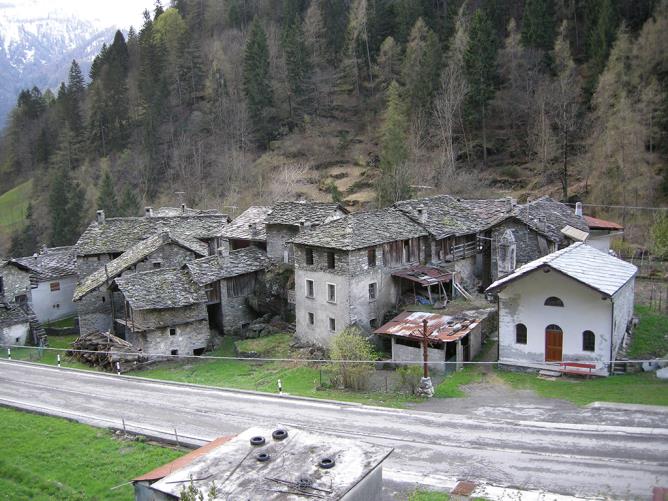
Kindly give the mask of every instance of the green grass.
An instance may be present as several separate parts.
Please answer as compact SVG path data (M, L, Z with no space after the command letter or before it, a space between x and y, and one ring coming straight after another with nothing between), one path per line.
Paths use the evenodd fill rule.
M417 490L409 494L408 501L448 501L451 499L449 495L445 493L432 491Z
M560 378L554 381L539 379L535 375L522 373L500 371L496 373L501 379L515 388L533 390L542 397L567 400L579 405L585 405L595 401L599 401L653 405L668 405L668 381L659 380L654 373L642 373L622 375L591 379Z
M257 352L261 357L268 358L289 358L290 345L292 342L292 335L288 333L281 333L279 334L253 339L240 340L235 343L236 347L239 352Z
M459 386L479 382L482 380L482 373L475 367L467 366L463 370L455 372L448 376L437 386L436 385L434 396L441 398L464 397L465 393Z
M75 323L76 315L74 316L70 316L61 319L41 324L45 328L73 328Z
M640 359L658 357L663 357L668 354L668 316L660 313L654 312L647 306L636 306L636 314L639 318L639 323L633 333L627 355L633 359Z
M355 402L375 405L402 408L406 403L420 401L415 396L393 393L371 392L356 392L320 387L320 368L313 366L306 366L302 363L268 362L268 363L233 360L201 360L186 364L182 363L168 363L154 369L139 371L131 374L143 377L238 389L261 391L271 393L278 393L277 380L281 379L283 392L293 395ZM244 351L256 351L273 356L277 353L270 350L268 346L276 346L279 351L286 349L291 338L290 334L279 334L263 338L238 342L237 346L243 347ZM234 356L234 341L228 337L224 337L222 346L211 355L219 356ZM323 369L323 380L328 377Z
M57 354L61 355L61 367L94 370L89 366L70 359L64 353L70 348L71 343L77 338L77 335L67 335L65 336L49 336L48 340L49 344L49 348L56 348L59 350L42 350L41 355L39 349L34 347L16 348L12 348L11 352L13 360L19 360L42 363L49 365L57 365ZM7 358L7 352L3 351L0 356Z
M0 497L4 499L43 501L55 499L78 501L82 500L125 500L134 499L132 485L126 485L114 490L110 488L126 483L137 476L175 459L184 453L178 451L134 441L123 441L115 439L109 431L97 429L58 418L34 415L0 407L0 420L3 424L2 441L2 454L0 458Z
M22 227L25 220L26 210L28 206L32 189L32 180L29 180L0 195L0 233L9 235L14 231Z

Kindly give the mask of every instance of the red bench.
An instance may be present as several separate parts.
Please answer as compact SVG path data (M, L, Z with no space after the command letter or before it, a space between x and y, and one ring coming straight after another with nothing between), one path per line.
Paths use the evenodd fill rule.
M586 376L588 378L592 375L592 371L596 369L596 364L586 363L569 362L565 362L560 364L560 371L565 374L574 375Z

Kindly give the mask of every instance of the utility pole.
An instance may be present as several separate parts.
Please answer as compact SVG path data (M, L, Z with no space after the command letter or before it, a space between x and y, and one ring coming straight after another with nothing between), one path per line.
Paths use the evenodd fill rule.
M423 378L429 378L428 350L429 337L428 330L428 322L425 318L423 321L422 341L423 353Z

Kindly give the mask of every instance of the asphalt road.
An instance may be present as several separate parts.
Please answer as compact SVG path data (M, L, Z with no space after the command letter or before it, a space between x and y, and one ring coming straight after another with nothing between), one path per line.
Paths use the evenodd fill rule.
M396 449L385 464L384 475L391 482L421 484L450 489L461 478L498 486L509 486L525 490L539 490L581 497L609 496L618 499L649 499L652 486L668 486L668 414L659 410L643 412L644 420L629 419L627 426L579 422L576 414L570 413L558 422L532 420L530 415L523 419L517 412L509 413L510 419L471 417L463 415L386 409L366 406L230 391L62 369L0 360L0 404L66 417L97 426L121 428L123 420L128 430L173 438L175 429L181 441L197 443L240 431L252 426L285 424L390 446ZM614 421L605 420L605 409L600 409L601 423L620 422L620 409L614 409Z

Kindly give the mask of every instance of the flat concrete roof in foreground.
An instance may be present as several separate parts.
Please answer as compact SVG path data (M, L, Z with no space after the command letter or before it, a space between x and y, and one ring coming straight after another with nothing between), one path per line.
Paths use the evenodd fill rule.
M338 500L344 496L387 458L393 449L329 435L280 426L274 428L256 427L247 430L228 441L210 449L207 453L195 458L186 465L152 484L149 488L178 498L183 488L192 483L206 498L214 481L216 486L216 499L261 499L269 501L283 499L315 499ZM271 436L276 429L288 432L285 438ZM259 436L265 443L258 445L250 444Z

